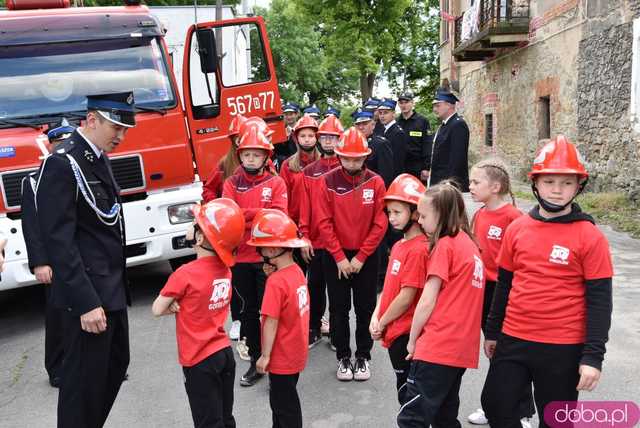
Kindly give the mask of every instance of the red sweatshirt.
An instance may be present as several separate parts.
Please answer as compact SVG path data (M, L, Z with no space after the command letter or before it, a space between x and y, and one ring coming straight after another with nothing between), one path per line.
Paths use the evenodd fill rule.
M288 199L288 209L290 218L297 224L299 224L300 214L300 206L305 192L304 183L304 178L302 172L293 172L289 167L289 162L291 158L287 158L283 163L280 171L280 175L285 182L287 187ZM300 159L303 167L312 162L314 158L303 152L300 152Z
M317 208L321 203L321 199L324 195L321 190L322 181L322 177L327 173L340 165L339 161L337 157L332 157L328 158L322 158L303 168L304 184L306 191L302 193L303 198L300 204L300 213L299 228L301 232L306 238L310 240L314 249L325 249L324 243L321 240L319 227L320 212Z
M324 176L324 186L319 186L324 194L322 201L317 208L320 212L319 230L326 249L338 263L346 258L343 250L358 250L356 257L360 262L365 263L367 257L374 253L384 236L388 225L388 219L384 212L385 205L383 199L386 190L382 178L366 168L358 177L349 176L341 167L331 171Z
M245 170L241 169L226 180L223 186L222 197L232 198L243 210L246 223L243 241L237 251L236 263L257 263L263 260L254 247L250 247L245 243L250 239L252 220L261 208L271 208L280 210L287 214L287 195L286 186L282 178L266 173L256 176L246 175Z
M224 180L224 171L221 163L219 163L217 167L203 185L202 195L203 203L206 203L222 196L222 191ZM273 175L277 175L273 162L269 159L266 165L266 170ZM241 166L238 166L233 173L235 174L242 170Z

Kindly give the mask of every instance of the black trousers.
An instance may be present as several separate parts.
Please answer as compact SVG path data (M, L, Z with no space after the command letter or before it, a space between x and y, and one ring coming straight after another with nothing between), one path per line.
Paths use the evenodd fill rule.
M65 329L64 325L65 315L62 310L50 304L51 292L52 285L43 285L45 292L45 353L44 360L45 368L50 379L62 378L62 368L64 356L64 345Z
M337 265L330 253L326 252L323 258L323 264L328 290L331 333L331 342L336 348L336 356L338 360L351 357L349 315L351 308L352 293L356 319L356 358L364 358L370 361L373 342L369 330L369 325L376 303L376 280L378 272L378 259L374 253L368 257L359 273L352 275L347 279L343 278L338 279ZM349 260L358 252L353 250L346 250L345 254Z
M233 413L235 370L235 362L232 349L228 347L216 352L194 366L183 368L186 392L188 397L195 428L235 428L236 424Z
M553 401L576 401L578 397L577 385L579 380L578 370L583 344L567 345L549 344L527 341L503 334L498 340L495 353L491 361L489 370L482 393L482 406L492 428L520 428L520 401L523 390L533 382L535 402L540 419L540 427L547 427L543 417L546 405Z
M466 369L414 360L411 365L407 383L406 403L400 409L397 419L398 427L403 428L422 428L431 426L435 428L460 428L461 424L457 419L460 401L459 396L461 380Z
M264 272L262 263L239 263L232 267L232 285L241 302L240 321L241 319L241 330L240 334L241 338L246 336L247 344L252 361L257 361L261 354L260 312L264 291L266 276Z
M314 255L308 266L307 276L308 286L310 297L310 330L320 331L321 327L321 319L325 312L327 300L326 293L327 287L324 274L323 261L325 250L321 249L314 249Z
M269 391L269 400L272 413L273 428L302 428L302 415L301 406L297 390L297 384L299 377L299 373L295 374L283 375L269 373L270 386Z
M388 350L389 355L392 366L395 373L397 382L396 383L398 400L400 405L403 405L406 401L406 397L407 387L406 383L410 368L411 362L405 359L408 354L407 347L409 339L409 333L398 337L394 340Z
M395 243L403 237L403 233L394 229L390 226L386 232L384 237L376 251L379 261L379 268L377 278L377 291L381 292L383 288L391 249Z
M63 366L64 375L61 380L58 402L58 428L86 428L103 427L126 374L130 356L127 309L118 311L106 312L107 328L103 333L97 334L89 333L82 330L79 317L73 317L65 313L65 346L66 354Z

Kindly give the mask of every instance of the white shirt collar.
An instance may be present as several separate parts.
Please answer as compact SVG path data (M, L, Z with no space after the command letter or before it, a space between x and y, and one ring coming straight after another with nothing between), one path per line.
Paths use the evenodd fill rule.
M385 133L394 123L395 125L396 121L395 119L393 120L386 125L385 126Z
M443 121L443 124L446 125L446 123L450 120L452 116L456 114L456 112L455 112L452 114Z
M98 158L100 158L102 154L102 150L100 149L96 146L82 133L80 128L77 128L77 132L82 136L89 145L94 152Z

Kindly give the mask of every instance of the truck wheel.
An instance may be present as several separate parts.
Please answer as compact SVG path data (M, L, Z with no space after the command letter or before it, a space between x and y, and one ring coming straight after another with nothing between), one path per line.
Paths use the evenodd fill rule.
M170 265L173 271L175 271L182 265L196 259L196 255L188 255L190 256L186 256L174 258L169 260Z

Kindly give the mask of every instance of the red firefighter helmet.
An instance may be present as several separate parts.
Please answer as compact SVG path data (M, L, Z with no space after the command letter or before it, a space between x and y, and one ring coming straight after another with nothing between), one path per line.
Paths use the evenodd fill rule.
M243 133L241 137L240 142L236 150L238 153L242 150L249 149L260 149L268 152L267 159L270 157L273 150L273 146L271 143L263 133L259 131L257 127L252 127L246 131L248 132Z
M232 137L240 134L240 130L243 123L247 121L247 118L242 115L238 114L231 120L229 130L229 137Z
M268 138L272 136L274 132L266 123L262 118L255 116L246 119L246 121L239 126L239 133L241 137L250 129L255 127Z
M305 128L309 128L314 130L314 132L318 132L318 124L316 120L311 116L309 114L305 114L303 117L298 120L294 128L294 134L297 135L299 131Z
M234 249L242 242L245 228L245 220L241 209L234 200L226 198L217 198L203 205L195 204L192 209L196 222L216 253L225 265L232 267L235 263Z
M251 229L251 237L247 245L258 247L271 247L300 248L309 246L309 243L303 238L294 222L284 213L276 209L261 209L254 218Z
M383 199L386 201L398 201L405 202L410 204L417 205L422 194L426 191L426 187L422 182L412 175L404 173L396 177L390 185Z
M536 176L542 174L577 174L581 180L588 178L588 174L585 168L584 163L580 154L574 145L563 135L558 135L555 140L550 141L539 150L533 162L532 170L527 175L532 179Z
M330 114L321 122L317 132L319 134L323 134L340 136L344 133L344 129L340 121L337 117L332 114Z
M360 131L353 126L346 131L344 133L338 142L334 151L335 151L336 155L346 157L359 157L368 156L371 152L366 139Z

